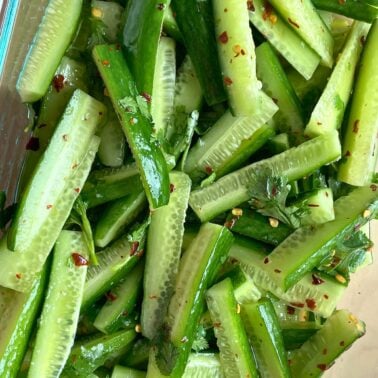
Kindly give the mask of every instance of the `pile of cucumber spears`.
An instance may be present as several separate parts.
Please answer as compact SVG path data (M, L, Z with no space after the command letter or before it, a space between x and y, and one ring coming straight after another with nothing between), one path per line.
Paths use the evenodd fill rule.
M355 271L371 263L371 245L364 226L378 215L378 189L376 171L378 121L378 0L343 0L130 0L126 1L50 0L16 85L22 101L33 105L36 115L19 184L20 194L14 207L5 207L5 193L0 196L0 222L4 232L0 245L0 377L50 378L55 377L226 377L317 378L334 363L335 359L365 332L365 325L346 309L335 309Z

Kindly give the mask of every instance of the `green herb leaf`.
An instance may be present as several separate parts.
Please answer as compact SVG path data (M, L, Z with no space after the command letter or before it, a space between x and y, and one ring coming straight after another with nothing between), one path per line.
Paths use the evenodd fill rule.
M199 352L205 350L209 348L209 346L208 342L206 338L206 330L203 325L200 324L197 329L194 341L193 340L192 348L195 352Z

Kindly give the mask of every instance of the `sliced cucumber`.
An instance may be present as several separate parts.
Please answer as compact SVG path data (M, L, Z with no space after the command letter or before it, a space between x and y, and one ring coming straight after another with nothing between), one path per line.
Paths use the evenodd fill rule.
M174 98L175 94L176 68L176 49L175 42L173 39L166 37L161 37L158 46L157 57L155 69L151 103L151 114L154 124L154 133L159 141L163 144L166 136L168 127L173 121Z
M306 135L312 137L329 132L329 130L338 129L341 125L344 113L352 90L354 75L363 45L361 41L366 37L370 26L362 22L356 22L353 26L348 38L335 67L322 94L311 115L309 122L306 127L305 132Z
M375 171L378 153L376 139L378 128L377 114L378 110L378 101L377 88L378 72L373 62L377 61L378 57L376 46L378 42L378 22L375 21L368 35L361 61L361 66L354 91L350 114L343 144L343 158L339 167L338 174L338 179L349 184L357 186L369 184Z
M220 352L220 359L222 368L226 377L234 378L243 377L258 377L256 365L240 315L236 301L233 292L233 287L230 279L228 278L213 286L206 292L206 300L213 324L218 347Z
M249 18L252 23L267 39L284 58L307 80L311 78L320 61L319 55L307 44L301 39L298 35L279 15L274 12L269 3L262 0L254 0L249 13ZM269 18L266 7L268 7L270 15Z
M99 265L91 265L88 270L86 283L85 284L81 310L82 312L86 309L124 277L135 266L141 255L141 250L142 246L138 245L133 245L133 243L128 241L128 237L124 236L109 247L97 254Z
M125 330L109 335L105 335L97 336L87 341L76 343L72 349L68 360L62 375L63 378L80 377L87 377L106 362L110 358L115 354L119 355L125 352L129 347L135 338L137 333L133 330Z
M225 377L222 370L218 354L206 353L190 353L187 364L184 372L182 378L223 378Z
M335 216L334 220L320 225L303 227L299 228L273 250L269 257L269 261L265 266L265 270L281 289L286 290L301 279L305 275L321 263L323 259L331 254L336 245L337 241L342 239L351 232L374 218L378 211L378 194L375 186L371 187L363 187L355 189L348 195L340 198L334 203Z
M246 2L235 0L221 0L212 2L215 21L215 31L217 42L219 60L222 72L224 86L228 96L228 100L232 114L235 116L251 116L259 106L259 92L261 85L256 76L256 62L255 47L249 24L248 9Z
M311 1L312 0L302 0L298 2L295 0L287 0L284 2L277 0L271 0L271 3L288 23L301 37L321 58L324 65L328 67L333 67L333 52L334 42L330 32L317 12Z
M345 310L338 310L329 318L326 321L320 330L311 337L298 349L291 354L290 361L290 366L293 377L309 378L312 377L320 377L333 363L336 358L353 343L365 333L365 324L357 319L354 315Z
M270 126L264 123L269 121L277 109L274 103L266 96L264 96L260 105L250 117L233 117L229 111L222 116L205 135L200 137L196 144L189 151L184 168L193 180L197 182L211 173L215 173L218 178L238 167L248 159L252 153L258 150L270 137L274 135L274 129Z
M164 320L170 299L173 293L181 252L184 229L184 225L191 186L191 182L188 176L181 172L170 172L170 179L172 191L168 205L154 211L152 215L148 233L146 263L146 273L144 276L144 293L142 306L141 321L143 335L151 339L155 337Z
M88 253L83 236L80 232L68 231L62 231L55 245L48 289L42 311L29 370L28 377L55 377L60 375L68 358L75 336L79 315L88 262Z
M183 42L183 38L181 32L178 27L176 20L171 7L169 5L165 10L164 18L163 23L163 30L167 35L171 37L177 42Z
M240 265L251 277L259 288L270 292L279 298L287 302L292 306L309 310L324 317L330 316L335 308L346 287L334 279L328 276L321 276L322 283L318 285L311 273L307 274L287 291L285 292L274 282L266 271L266 264L263 262L270 258L264 252L264 246L259 246L246 239L237 238L230 250L230 258L236 260Z
M269 169L272 171L272 175L285 176L291 181L296 180L312 172L323 165L336 160L340 157L341 150L338 133L335 131L306 142L296 147L267 159L254 163L227 175L207 187L193 191L190 197L190 205L202 222L206 221L228 209L232 208L249 199L249 188L258 177L259 170Z
M36 320L42 301L48 277L49 264L47 262L40 275L35 281L30 292L26 293L22 293L16 292L10 289L0 288L0 377L5 378L16 378L20 369L28 346L29 338L35 325ZM1 254L3 251L2 245L0 246ZM5 243L5 239L1 243Z
M146 373L142 371L119 365L115 365L113 369L112 374L110 378L144 378L146 377Z
M290 133L295 141L300 142L304 127L304 120L300 102L278 59L273 49L269 43L265 42L256 48L257 70L257 76L262 82L264 91L273 98L279 109L273 118L276 126L281 132L286 132Z
M265 298L256 303L244 304L241 307L241 314L244 325L257 361L258 369L261 377L269 377L273 378L286 377L291 377L285 348L278 319L273 306L269 299Z
M140 293L141 294L144 264L140 262L131 272L127 273L125 277L117 286L112 289L107 301L103 306L97 316L94 322L94 326L103 333L111 333L117 331L122 323L122 317L128 316L131 313L135 306Z
M140 338L134 342L130 349L127 353L121 360L122 365L133 367L133 368L143 370L147 370L147 367L150 350L150 343L148 339L144 338Z
M16 251L12 252L6 249L0 255L0 285L24 292L29 291L42 268L45 261L50 251L50 244L55 242L55 235L51 234L56 232L58 238L59 233L65 222L78 195L78 191L82 188L91 168L93 162L100 142L98 137L94 136L88 147L88 151L78 165L66 179L61 194L57 199L54 206L50 210L50 220L47 216L47 221L41 229L35 240L30 247L31 248L29 252ZM35 214L30 214L29 222L35 221ZM41 187L44 175L39 176ZM54 172L57 176L59 172ZM41 200L36 197L36 201ZM30 207L33 204L29 202ZM46 172L51 173L48 169Z
M89 208L94 207L113 200L118 199L136 192L140 192L142 188L138 169L135 163L134 163L117 168L106 168L99 170L92 171L87 180L81 193L82 198Z
M77 26L81 12L82 4L82 0L50 0L45 10L44 15L31 45L19 78L17 84L17 89L23 102L34 102L38 100L45 94L57 68L61 59L73 36Z
M102 214L96 226L94 234L94 239L96 246L105 247L112 241L121 236L122 233L126 227L132 223L147 206L147 200L144 192L141 193L137 192L110 203L109 205Z

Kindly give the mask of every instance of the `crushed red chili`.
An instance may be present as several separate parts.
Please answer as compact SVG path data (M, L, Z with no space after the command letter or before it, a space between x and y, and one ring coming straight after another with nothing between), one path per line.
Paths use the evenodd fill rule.
M322 371L326 371L327 369L327 365L325 364L318 364L317 367Z
M224 80L225 85L229 86L233 84L233 82L231 78L227 76L225 76L223 80Z
M323 280L315 275L313 273L312 276L312 284L315 285L319 285L324 283L324 280Z
M107 300L111 301L115 301L117 298L117 296L113 293L110 291L106 293L105 296Z
M264 11L262 16L264 21L268 20L271 16L273 12L273 8L271 4L267 1L265 0L264 3Z
M144 92L140 95L142 95L142 97L144 97L147 102L147 103L151 103L151 95L146 92Z
M288 305L287 308L287 314L292 315L296 314L295 313L295 308L291 306Z
M158 4L157 4L156 8L161 11L162 10L166 9L165 8L165 4L164 3L160 3Z
M268 264L270 260L268 259L270 258L266 257L264 259L264 264Z
M139 246L139 242L137 241L135 241L131 243L130 254L130 256L134 256L135 255L137 251Z
M73 252L71 256L74 262L75 266L85 266L89 265L89 263L87 259L80 254L76 252Z
M53 79L53 83L52 83L55 90L59 93L64 87L64 83L65 77L63 75L59 74L57 75L55 75Z
M306 299L306 302L307 306L310 310L314 310L316 307L316 301L313 299Z
M174 184L170 183L170 193L172 193L175 189L175 188Z
M35 137L31 137L27 143L25 148L27 149L25 150L38 151L40 147L39 138Z
M296 302L292 302L289 304L295 307L303 308L305 306L304 303Z
M295 27L299 29L300 28L299 24L298 24L290 18L288 18L289 23L290 23Z
M16 273L16 277L17 279L21 279L22 276L21 273Z
M255 11L255 9L254 4L252 0L248 0L247 3L247 7L249 11Z
M357 120L356 120L353 125L353 133L358 133L359 129L359 122L361 121Z
M226 31L225 31L219 35L218 39L221 43L226 44L228 41L229 40L228 35Z

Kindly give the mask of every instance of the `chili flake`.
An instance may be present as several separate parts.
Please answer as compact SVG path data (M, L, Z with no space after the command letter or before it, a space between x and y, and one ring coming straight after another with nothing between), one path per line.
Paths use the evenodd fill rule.
M63 75L59 74L57 75L55 75L53 79L53 86L58 93L64 88L64 83L65 77Z
M232 79L230 77L226 76L225 76L223 80L225 85L228 86L232 85L233 83Z
M76 252L75 252L71 255L74 262L75 266L85 266L89 265L89 263L87 259L78 253Z
M27 143L25 148L27 149L25 150L38 151L40 147L39 138L35 137L31 137Z
M289 23L290 23L295 27L299 29L300 28L299 24L298 24L290 18L288 18Z
M228 35L226 31L225 31L219 35L218 39L221 43L226 44L228 41L229 40Z

